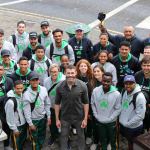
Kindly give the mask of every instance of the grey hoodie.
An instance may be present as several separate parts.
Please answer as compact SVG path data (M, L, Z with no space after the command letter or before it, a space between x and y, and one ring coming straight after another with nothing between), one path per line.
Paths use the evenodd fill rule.
M52 32L51 30L47 36L46 37L43 33L39 34L41 35L41 45L42 45L46 48L54 41Z
M133 94L139 91L141 91L139 84L138 86L137 84L135 88L131 94L127 94L127 90L123 95L122 100L122 106L121 113L119 119L120 125L121 123L124 127L131 128L136 128L143 124L143 120L145 115L146 107L146 101L144 96L142 92L138 94L137 98L136 99L136 106L135 110L132 102L129 106L129 104L132 100L133 96Z
M43 85L44 80L48 77L48 73L49 69L47 66L46 62L47 58L50 64L52 64L52 63L50 59L48 59L45 55L42 61L38 61L35 54L34 56L33 54L32 59L35 60L34 68L33 71L35 71L39 76L40 81L40 85ZM29 62L29 65L31 65L31 59Z
M64 47L67 45L68 45L68 53L69 59L71 64L74 64L75 63L75 59L74 52L71 46L72 45L69 45L67 41L63 40L62 39L62 44L61 48L57 48L54 41L54 44L53 42L54 49L52 59L52 63L55 63L59 65L61 64L60 60L60 55L64 55L65 53ZM48 58L50 58L50 48L49 46L49 51L45 52L49 54ZM55 56L55 55L59 55L59 56Z
M24 32L21 36L18 32L18 31L14 34L16 38L15 53L17 57L17 60L20 60L18 59L22 56L23 50L25 50L26 49L29 43L29 34L26 32ZM13 41L12 34L9 38L9 43L10 41L13 45Z
M102 84L101 86L95 88L93 91L91 98L91 105L93 112L94 117L100 122L103 123L110 123L116 121L118 116L119 116L121 109L121 96L120 94L114 86L111 86L110 91L106 93L104 93Z
M113 77L112 81L115 86L117 83L117 74L115 66L111 63L109 62L107 62L103 65L101 64L103 66L103 67L105 71L106 72L110 72L113 76ZM92 68L96 67L95 66L100 64L99 62L96 62L92 64Z
M51 107L55 108L54 107L55 103L56 90L57 84L49 93L50 88L55 84L60 83L58 82L62 81L66 79L66 76L62 73L60 71L57 77L56 82L52 82L51 77L46 78L44 81L44 88L45 86L48 92L49 97L51 102Z
M33 125L32 120L39 120L44 118L46 113L48 119L49 117L50 119L50 100L48 96L47 91L45 87L39 85L38 88L39 95L37 99L37 102L36 102L34 110L33 110L31 114L31 108L30 103L33 103L35 100L37 93L37 92L32 90L31 86L28 87L26 91L23 95L24 105L24 109L23 109L25 116L27 122L30 126Z
M14 46L13 45L13 44L5 40L3 41L3 45L1 49L0 50L4 50L3 49L9 50L11 54L11 58L16 61L17 61L17 58Z
M15 94L13 90L10 90L7 94L8 97L15 97L17 101L17 110L18 111L14 112L14 104L12 100L11 99L7 101L5 105L6 119L7 123L9 126L9 128L15 132L19 130L18 129L17 127L25 124L26 122L23 112L23 100L22 96L20 97Z

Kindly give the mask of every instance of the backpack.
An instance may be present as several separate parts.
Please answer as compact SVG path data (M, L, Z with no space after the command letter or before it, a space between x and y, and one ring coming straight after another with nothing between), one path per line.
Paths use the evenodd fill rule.
M34 59L31 59L30 68L33 72L34 69L35 61ZM48 70L47 71L49 77L49 71L50 63L48 59L45 61L45 62L47 66Z
M136 109L136 99L138 95L139 94L143 91L140 91L135 93L134 92L132 100L130 101L129 105L132 104L133 104L134 110ZM122 96L122 98L125 92L125 90L123 90L121 94Z
M54 50L54 47L53 42L50 46L50 58L52 61L52 56L54 55L59 56L63 56L58 54L53 54ZM65 54L68 55L69 54L68 50L68 46L67 44L64 48Z
M14 33L12 36L12 41L15 48L16 45L16 37Z
M41 43L41 33L38 37L38 43L42 44Z
M38 91L34 102L32 103L30 103L31 111L32 114L33 109L34 111L35 105L39 96L39 92Z
M15 97L10 97L4 96L3 100L1 101L0 102L0 117L1 121L6 123L7 121L6 122L6 117L5 106L8 100L11 99L13 101L14 105L14 112L18 111L17 110L17 101Z

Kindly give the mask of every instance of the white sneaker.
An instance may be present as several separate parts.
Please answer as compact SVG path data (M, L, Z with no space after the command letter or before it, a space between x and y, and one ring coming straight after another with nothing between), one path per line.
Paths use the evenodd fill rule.
M90 150L96 150L97 146L97 144L93 144L90 146Z
M111 150L111 145L109 144L108 143L107 150Z
M72 128L72 131L74 135L77 135L77 130L74 128Z
M92 139L88 137L86 139L86 144L89 145L92 143Z

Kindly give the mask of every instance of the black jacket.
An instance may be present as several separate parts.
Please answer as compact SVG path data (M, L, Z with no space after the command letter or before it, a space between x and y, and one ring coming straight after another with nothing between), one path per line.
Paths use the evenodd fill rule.
M4 83L1 83L0 86L0 91L3 91L4 92L4 96L0 96L0 101L2 101L6 95L8 91L12 90L13 88L13 83L12 79L11 79L8 77L4 77L5 79Z
M24 76L20 75L19 70L18 68L10 77L13 81L14 82L18 80L21 80L22 81L25 88L25 89L29 86L29 82L31 77L30 73L31 75L32 72L29 68L27 74Z
M97 56L98 53L103 50L107 50L109 52L107 53L112 53L113 55L114 56L118 54L117 48L111 43L110 42L105 46L107 47L103 47L100 43L99 41L98 43L93 46L93 55L94 59L96 55ZM97 60L94 60L95 63Z
M72 47L74 52L75 58L75 64L81 59L86 59L91 62L92 62L92 56L91 58L92 54L93 45L91 41L92 40L87 39L89 38L84 37L83 39L79 41L79 44L77 41L76 37L71 38L68 42L69 42L69 43Z
M23 52L22 56L24 56L28 58L29 61L31 59L33 54L35 54L35 51L28 46Z
M124 62L121 61L119 54L113 58L112 61L112 62L116 68L117 72L117 76L118 80L117 86L119 90L123 88L124 84L123 83L124 77L127 75L133 75L138 71L140 70L140 64L137 58L132 55L129 56L131 56L129 60L128 58L128 61Z
M118 53L119 51L120 44L122 41L126 41L130 42L131 46L131 54L136 57L139 58L141 52L142 54L143 52L144 46L143 41L139 39L139 38L135 36L133 37L129 40L127 40L124 36L118 35L114 35L116 36L109 34L108 33L109 37L109 41L114 44L117 48Z

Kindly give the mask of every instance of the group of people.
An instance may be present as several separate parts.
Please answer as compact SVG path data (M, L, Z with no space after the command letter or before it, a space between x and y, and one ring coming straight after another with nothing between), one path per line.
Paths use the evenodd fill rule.
M119 150L119 139L120 135L126 138L128 142L128 149L133 150L133 141L138 135L143 134L145 130L148 132L150 127L150 37L143 40L136 37L133 26L128 26L124 27L123 35L111 35L104 26L100 26L100 34L98 43L93 45L91 40L86 37L82 25L78 24L75 28L75 36L70 38L68 41L63 39L63 30L59 29L51 30L50 26L48 21L41 21L41 34L34 32L26 33L26 23L20 20L17 24L17 29L16 33L10 36L8 41L4 39L4 30L0 28L0 117L2 124L2 128L6 133L8 137L4 142L4 150L10 150L10 138L12 135L13 150L23 150L24 144L28 137L32 143L32 150L40 150L44 143L46 135L46 127L49 126L50 130L50 136L48 144L53 145L58 139L60 142L60 150L67 150L71 147L69 141L71 131L76 136L77 150L84 150L86 144L91 145L91 149L99 150L97 149L107 150L107 146L110 144L112 150ZM143 58L139 60L141 54L143 54Z

